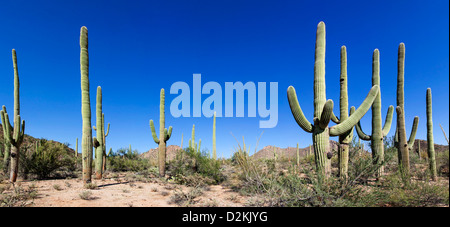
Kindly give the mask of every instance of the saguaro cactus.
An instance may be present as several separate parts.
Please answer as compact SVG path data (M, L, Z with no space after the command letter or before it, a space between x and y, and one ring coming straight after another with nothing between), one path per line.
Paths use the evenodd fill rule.
M444 130L441 124L439 124L440 127L446 140L449 145L450 145L449 139L448 139Z
M308 121L301 110L294 87L289 86L287 93L289 104L293 115L298 125L307 132L312 133L316 167L319 176L329 177L331 170L331 160L332 154L329 142L329 136L338 136L348 133L354 126L364 115L369 109L378 93L379 87L376 85L372 87L368 95L360 106L350 117L345 120L340 121L340 123L332 127L327 127L332 117L333 103L332 99L326 100L325 83L325 24L320 22L317 28L315 54L314 77L314 114L313 125Z
M374 164L379 166L377 173L377 177L383 176L384 172L384 166L381 165L384 161L384 137L389 133L391 126L393 114L394 106L389 106L384 125L382 127L381 103L381 88L375 100L372 105L372 134L368 135L364 133L361 127L360 122L356 125L356 130L358 135L360 139L367 141L371 141L371 146L373 162ZM380 86L380 69L379 50L375 49L373 53L372 64L372 85L376 85Z
M82 179L85 184L91 182L92 168L92 156L93 150L92 146L93 140L92 140L91 117L90 101L89 86L89 65L88 42L88 32L87 27L83 26L80 31L80 60L81 82L82 108L81 107L83 125L82 132Z
M215 160L217 159L216 146L216 112L214 112L213 127L213 149L212 147L213 153L213 159Z
M76 144L75 155L73 156L77 157L78 155L78 138L76 138Z
M405 47L404 43L400 43L398 50L398 63L397 86L397 106L396 110L397 114L397 124L395 138L395 145L398 151L398 157L399 163L401 167L400 169L405 177L406 176L409 175L410 166L409 161L409 151L413 148L415 140L419 118L415 116L409 140L406 139L405 117L404 98L404 71L405 51Z
M159 140L156 134L154 125L153 120L150 120L150 126L153 138L155 143L159 145L158 159L159 167L159 173L160 177L164 177L165 175L166 150L166 142L170 139L172 132L172 126L170 126L168 131L165 127L165 94L164 89L161 89L160 96L160 135Z
M105 135L104 117L104 113L102 111L102 90L99 85L97 88L97 92L96 115L96 121L97 127L93 125L93 129L97 131L97 137L93 137L93 142L95 149L95 155L96 159L95 160L96 178L100 180L105 169L106 159L106 138L109 133L110 126L109 122L108 124L107 131Z
M346 46L342 46L340 56L340 103L339 101L340 107L340 119L336 118L332 112L331 120L338 124L342 121L346 120L349 116L348 109L349 105L348 104L347 78L347 55ZM353 136L353 126L349 131L339 136L338 158L339 168L339 173L340 177L345 178L347 177L348 170L349 152L349 144L352 140ZM350 115L354 113L355 109L353 106L350 110Z
M19 161L20 147L23 141L24 136L25 124L24 120L21 121L20 112L20 98L19 89L20 87L17 60L17 56L14 48L12 51L12 56L14 71L14 113L13 128L10 124L9 117L6 111L6 107L4 105L2 108L1 114L3 129L6 130L6 137L7 141L11 146L11 158L10 162L11 166L10 178L10 182L15 182L17 178ZM13 132L10 130L13 129Z
M432 180L435 181L437 180L437 175L436 162L435 155L434 142L433 131L432 110L432 99L431 88L428 88L426 94L426 105L427 125L427 144L428 148L429 164L430 171Z
M5 122L3 119L3 115L2 118L2 126L3 130L4 148L4 157L3 164L4 162L4 167L5 173L9 167L11 150L11 145L9 142L8 137L11 136L7 134L8 130L6 127L8 127L10 132L14 131L13 130L12 126L11 126L9 121ZM2 106L2 110L6 115L7 111L5 106Z

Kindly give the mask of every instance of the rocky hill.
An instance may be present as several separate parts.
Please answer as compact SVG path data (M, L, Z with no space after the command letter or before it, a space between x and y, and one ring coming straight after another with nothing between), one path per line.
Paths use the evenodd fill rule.
M25 134L21 148L22 151L26 149L28 151L34 151L36 142L40 140L39 138L35 138L29 135ZM4 146L3 143L4 143L4 139L3 128L1 124L0 125L0 150L3 155ZM63 143L57 141L49 140L47 140L54 143L64 145L66 150L69 154L74 154L75 152L75 150L67 146Z
M273 158L274 156L274 148L275 150L276 155L277 153L277 157L288 158L292 159L296 158L297 154L297 149L296 147L292 147L282 148L271 146L270 145L263 148L251 156L252 157L256 159L264 159ZM309 152L313 153L313 149L312 144L310 148L310 146L302 148L299 148L299 156L301 157L306 156ZM333 151L337 151L338 146L337 142L334 141L330 141L330 144Z
M428 149L427 140L424 140L416 139L412 151L417 153L418 152L419 144L420 142L420 148L421 152L427 153L428 151ZM445 152L443 151L449 150L449 146L447 145L434 144L434 148L436 153Z
M167 161L173 160L176 156L181 150L180 146L174 145L170 145L168 146L167 147L167 151L166 158L167 156ZM141 154L140 155L141 158L145 158L151 160L155 160L156 162L158 155L158 147L151 149Z

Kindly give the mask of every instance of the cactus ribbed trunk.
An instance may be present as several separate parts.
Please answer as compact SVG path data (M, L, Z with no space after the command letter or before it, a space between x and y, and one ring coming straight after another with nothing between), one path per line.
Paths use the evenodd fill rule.
M342 46L340 56L340 121L345 121L349 116L348 109L349 111L348 98L347 73L347 55L346 46ZM349 150L349 144L352 140L353 136L353 126L351 130L339 136L338 159L339 176L342 178L347 178L348 174ZM351 115L354 109L352 106Z
M409 152L414 145L418 125L419 117L415 116L409 140L407 140L405 124L405 119L404 96L404 73L405 51L405 47L404 43L400 43L398 50L398 64L397 87L397 125L395 139L395 145L398 151L398 159L401 166L400 170L403 171L403 176L409 177L410 164L409 161Z
M409 152L406 133L405 126L404 114L403 111L399 105L396 109L397 113L397 117L398 139L397 147L398 151L398 156L400 168L401 171L403 176L408 177L409 177L410 170L409 159Z
M102 91L100 86L98 86L97 89L96 111L96 137L94 137L95 142L94 140L95 154L95 173L96 179L102 179L103 165L103 154L104 150L103 148L104 144L103 137L104 139L104 134L102 114Z
M320 119L326 100L325 73L325 57L326 43L325 36L326 38L325 24L318 24L318 28L316 34L315 59L314 70L314 119ZM331 173L331 160L327 157L327 153L330 157L329 135L328 128L323 129L320 127L315 127L313 134L313 140L315 156L317 171L321 174L328 177Z
M92 155L93 151L92 146L92 142L91 115L90 103L89 84L89 65L88 42L88 32L87 28L83 26L80 31L80 60L81 82L82 106L81 110L82 114L82 125L83 123L82 132L82 179L85 184L91 182L92 168Z
M372 125L371 146L373 163L379 166L377 173L377 177L383 176L384 170L384 166L380 166L384 160L384 149L382 127L381 104L381 89L372 105ZM377 48L373 53L372 66L372 85L380 85L380 71L379 52Z
M431 89L429 88L427 89L426 98L426 105L427 125L427 144L428 148L429 164L430 171L432 180L435 181L437 180L437 175L436 162L435 155L434 142L433 131L432 110L432 98Z

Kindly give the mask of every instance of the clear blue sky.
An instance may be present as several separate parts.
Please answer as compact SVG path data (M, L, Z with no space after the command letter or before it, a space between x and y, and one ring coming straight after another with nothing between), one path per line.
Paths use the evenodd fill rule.
M446 143L439 127L440 122L449 135L449 20L448 1L213 1L39 1L3 1L0 6L0 21L2 32L0 39L0 105L6 105L9 111L13 111L13 73L11 49L17 50L21 86L21 115L26 121L26 134L74 144L77 137L81 138L82 127L79 52L79 33L81 25L89 29L90 73L92 122L95 126L95 101L96 87L100 85L103 90L103 109L106 121L112 123L106 146L115 149L131 145L141 153L157 146L152 139L148 121L153 118L159 128L159 93L161 88L166 88L166 126L173 125L173 134L168 144L180 145L182 132L185 146L190 136L192 124L196 124L196 140L202 138L202 147L212 149L212 118L173 118L169 111L170 101L177 96L168 94L171 84L179 80L192 85L192 73L202 73L202 82L215 81L223 86L225 82L278 82L279 119L277 127L265 130L258 148L273 145L283 147L299 145L303 148L311 143L311 134L305 132L295 123L287 102L286 89L290 84L296 88L301 106L311 122L313 113L313 74L315 33L318 22L324 21L327 29L326 75L327 97L335 101L335 111L338 115L339 91L339 54L341 45L346 45L348 52L349 105L359 106L371 86L371 61L373 49L379 48L381 58L381 82L383 122L388 106L396 104L397 47L403 41L406 47L405 88L406 127L409 135L414 115L420 117L417 139L426 139L426 121L425 98L427 88L431 86L433 94L434 141L439 144ZM230 132L240 140L243 135L253 151L258 137L263 130L258 128L259 118L217 118L217 138L218 154L228 157L236 143ZM367 113L361 122L365 131L370 132L371 113ZM394 135L395 125L389 134Z

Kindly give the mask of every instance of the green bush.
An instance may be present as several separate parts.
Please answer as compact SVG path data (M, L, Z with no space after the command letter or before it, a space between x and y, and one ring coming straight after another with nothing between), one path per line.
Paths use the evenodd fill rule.
M169 175L176 183L183 184L190 186L196 186L199 184L216 184L220 183L225 180L225 175L222 174L221 165L221 161L215 160L209 157L209 154L205 152L198 152L192 149L187 148L178 153L174 160L171 160L167 166Z
M137 172L147 170L151 167L148 160L143 158L139 157L137 150L130 151L130 150L125 148L121 148L116 151L111 153L107 158L107 170L114 172L121 172L130 171Z
M40 139L38 143L40 144L38 147L37 151L32 151L28 152L27 149L21 150L20 158L21 163L19 166L21 169L21 171L27 178L28 174L33 174L39 179L43 179L48 178L58 171L62 171L73 172L76 167L76 160L74 156L69 154L69 148L65 145L44 139Z

